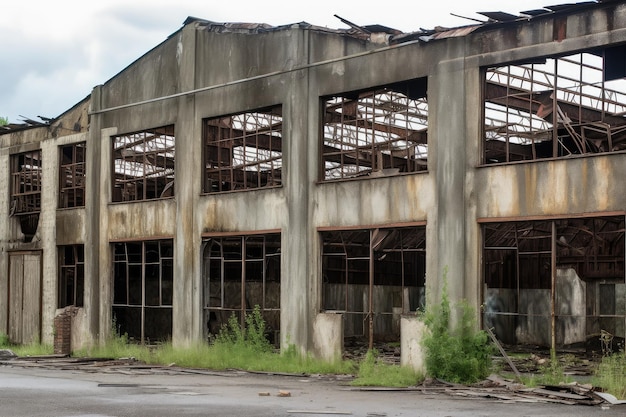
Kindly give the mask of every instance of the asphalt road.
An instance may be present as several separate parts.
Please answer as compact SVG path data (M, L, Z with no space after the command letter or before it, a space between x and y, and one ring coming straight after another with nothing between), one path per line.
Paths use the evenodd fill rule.
M598 416L609 417L626 415L626 406L603 407L541 403L524 403L478 398L459 398L443 393L407 391L359 391L347 386L345 380L321 377L301 377L251 374L240 372L205 372L194 374L188 371L137 369L129 371L114 370L104 367L98 370L65 370L57 368L43 368L0 365L0 417L76 416L87 417L185 416L235 416L240 417L289 416L313 417L350 415L367 417L402 416L464 417L477 416ZM278 397L279 391L287 391L291 396Z

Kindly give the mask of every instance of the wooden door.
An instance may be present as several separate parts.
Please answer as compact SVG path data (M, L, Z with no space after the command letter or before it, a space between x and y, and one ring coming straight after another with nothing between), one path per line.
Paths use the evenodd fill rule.
M21 252L10 253L9 259L9 337L11 342L21 344L27 344L40 341L41 333L41 251Z

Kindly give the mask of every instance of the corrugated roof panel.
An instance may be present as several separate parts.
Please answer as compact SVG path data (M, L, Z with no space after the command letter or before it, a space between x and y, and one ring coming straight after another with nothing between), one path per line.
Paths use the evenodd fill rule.
M519 16L508 13L507 13L499 11L495 12L477 12L477 13L487 17L492 20L502 22L512 21L516 20L520 17Z

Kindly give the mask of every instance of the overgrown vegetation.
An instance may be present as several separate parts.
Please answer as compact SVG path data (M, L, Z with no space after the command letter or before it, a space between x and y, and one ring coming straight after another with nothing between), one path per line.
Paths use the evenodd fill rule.
M422 382L424 377L409 367L387 364L381 361L376 350L369 350L363 360L359 365L358 376L351 384L355 386L374 386L397 387L403 387L414 386Z
M613 395L619 399L626 399L626 351L621 351L621 352L612 354L612 355L603 357L600 363L593 379L594 385L601 387L604 391Z
M462 313L457 327L451 328L451 309L447 289L447 268L444 272L441 300L439 304L427 309L424 315L424 319L429 329L429 333L424 337L423 343L426 353L425 361L428 374L432 377L455 383L473 383L488 376L491 370L493 347L489 344L486 332L477 330L473 309L465 302L457 304Z
M275 351L265 337L265 323L257 305L251 313L245 316L245 326L243 330L237 318L233 315L212 344L200 343L186 348L175 347L170 343L165 343L156 347L151 347L129 344L125 336L113 336L105 345L74 352L75 356L94 357L127 358L131 357L149 364L177 365L183 367L212 369L217 370L234 369L305 374L354 374L356 367L352 361L340 361L329 363L304 355L299 354L293 346L284 348L282 354Z
M48 355L53 353L53 347L50 345L42 344L37 342L26 345L17 345L10 343L9 336L3 333L0 333L0 349L9 349L17 355L22 357L31 356L35 356Z
M0 117L0 126L8 125L9 123L8 118L6 117Z

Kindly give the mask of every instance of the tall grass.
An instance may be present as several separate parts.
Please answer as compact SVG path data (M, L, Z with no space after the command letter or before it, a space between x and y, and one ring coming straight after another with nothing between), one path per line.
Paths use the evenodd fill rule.
M9 349L18 356L25 357L30 356L34 356L49 355L53 353L53 346L36 342L26 345L18 345L10 343L9 336L3 333L0 333L0 349Z
M612 354L612 355L603 357L600 363L593 379L594 385L601 387L606 392L610 393L620 399L626 399L626 351L621 351L621 352Z

